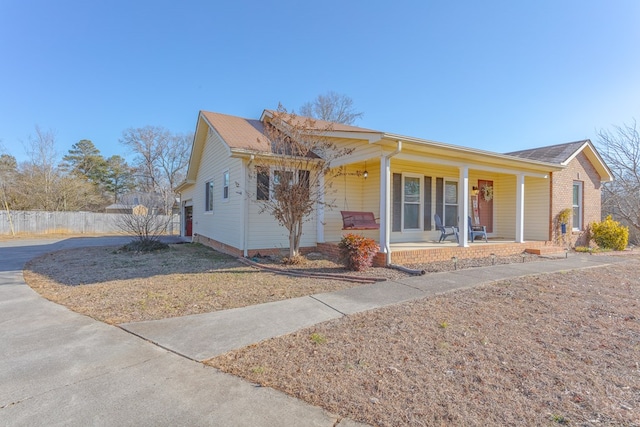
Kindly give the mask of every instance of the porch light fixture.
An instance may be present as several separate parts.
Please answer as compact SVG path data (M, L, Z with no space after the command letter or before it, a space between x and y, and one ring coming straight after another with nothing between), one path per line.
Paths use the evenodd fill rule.
M366 160L365 162L365 166L363 174L364 179L367 179L368 175L368 172L366 166Z
M477 196L479 192L479 190L477 186L473 186L472 189L472 195Z

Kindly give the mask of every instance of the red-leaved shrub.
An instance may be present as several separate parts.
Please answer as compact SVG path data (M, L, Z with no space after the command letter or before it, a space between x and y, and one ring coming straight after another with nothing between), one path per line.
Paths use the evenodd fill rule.
M348 269L356 271L361 271L371 266L375 255L379 251L379 247L374 240L360 235L350 233L343 236L339 244L340 253L342 261Z

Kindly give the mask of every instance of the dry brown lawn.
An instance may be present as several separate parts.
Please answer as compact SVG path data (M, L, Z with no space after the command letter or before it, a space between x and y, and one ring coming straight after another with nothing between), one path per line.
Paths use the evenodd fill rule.
M345 417L379 426L420 425L523 425L640 426L640 256L630 256L625 263L600 268L520 278L353 315L223 355L206 362L222 370L279 390ZM60 251L32 260L23 271L28 284L45 297L105 322L119 323L200 313L358 286L344 281L286 277L253 269L201 245L172 245L170 250L148 254L119 253L115 247L87 248ZM336 264L323 258L295 268L311 271L347 273ZM395 279L404 275L389 269L371 269L365 275ZM451 270L451 262L415 267L433 271ZM485 266L488 260L471 260L457 267ZM519 256L497 262L525 261Z
M117 247L97 247L63 250L42 256L27 263L24 270L25 281L35 290L44 297L78 312L112 324L167 318L227 309L342 289L359 285L350 282L309 278L294 278L266 272L241 264L235 258L219 253L199 244L177 244L164 251L149 253L120 252ZM311 262L313 271L331 271L351 274L327 259L319 259ZM396 278L398 274L386 269L382 273Z
M210 365L262 385L275 388L344 417L379 426L510 425L639 426L640 420L640 258L613 266L520 278L349 316L226 354L208 361Z

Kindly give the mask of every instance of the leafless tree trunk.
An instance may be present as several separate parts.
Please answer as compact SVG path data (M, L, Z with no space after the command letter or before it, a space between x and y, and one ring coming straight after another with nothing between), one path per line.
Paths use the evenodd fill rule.
M304 116L336 123L352 125L358 119L362 118L364 113L355 111L353 104L353 100L348 96L330 91L323 95L320 95L315 99L302 105L300 109L300 114Z
M175 198L174 188L183 177L187 164L192 135L174 135L163 127L147 126L143 128L129 129L124 132L120 141L136 155L137 176L140 190L149 193L157 193L161 195L164 201L164 211L169 214Z
M300 245L303 233L303 224L310 219L313 211L320 205L328 209L334 208L334 200L330 198L333 178L340 174L340 170L331 167L333 161L352 152L352 148L339 148L326 134L332 130L332 126L319 126L315 120L290 114L281 106L271 116L265 126L265 135L271 143L271 155L257 156L252 173L257 182L256 200L260 205L260 213L268 212L276 219L278 223L287 229L289 237L289 258L293 259L300 254Z

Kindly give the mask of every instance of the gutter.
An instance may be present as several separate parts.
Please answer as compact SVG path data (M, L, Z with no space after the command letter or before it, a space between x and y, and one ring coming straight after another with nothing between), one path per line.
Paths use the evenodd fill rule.
M248 177L250 173L250 168L253 163L255 158L253 154L251 154L249 160L246 165L246 170L243 170L243 175L244 187L242 191L244 197L243 216L243 255L246 259L248 257L249 223L249 197L247 193L247 189L249 184L249 180Z
M390 215L391 211L390 204L390 177L386 174L387 164L390 170L390 159L398 154L402 151L402 140L398 140L395 151L383 156L385 168L385 186L386 184L385 193L385 225L384 223L385 231L385 245L384 249L386 254L386 265L390 267L391 263L390 234Z

